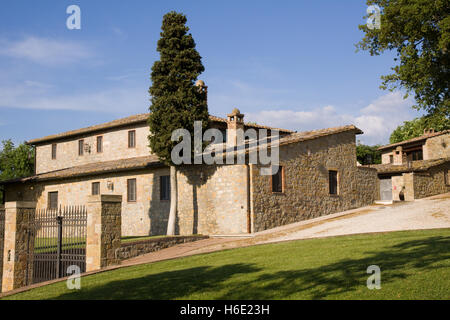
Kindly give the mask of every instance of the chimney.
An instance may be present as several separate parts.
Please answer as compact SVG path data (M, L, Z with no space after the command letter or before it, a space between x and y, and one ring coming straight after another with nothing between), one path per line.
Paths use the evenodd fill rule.
M197 80L195 84L196 88L197 86L200 92L204 92L206 97L206 101L207 99L207 91L208 87L205 84L203 80Z
M240 113L239 109L235 108L234 108L232 112L233 113L228 114L227 117L227 147L233 147L237 145L237 130L240 129L244 130L244 123L243 119L245 115Z

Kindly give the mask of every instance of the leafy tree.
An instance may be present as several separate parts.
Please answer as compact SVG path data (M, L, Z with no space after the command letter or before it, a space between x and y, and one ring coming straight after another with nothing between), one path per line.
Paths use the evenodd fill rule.
M171 159L171 151L178 142L171 141L171 136L173 131L180 128L187 129L193 136L194 128L194 121L202 121L203 130L207 127L209 118L206 97L206 93L195 86L195 82L199 75L205 70L201 61L201 57L195 48L196 46L192 35L188 33L189 29L186 25L187 19L185 15L172 11L163 16L161 37L157 44L157 50L160 54L160 60L154 62L151 74L152 85L149 90L151 97L150 113L148 122L150 127L149 141L152 152L158 155L162 162L170 166L171 184L171 202L167 234L172 236L175 231L175 222L177 206L177 191L176 168Z
M390 135L390 143L395 143L403 141L423 135L425 129L433 129L436 131L441 131L445 130L450 129L450 119L443 116L437 117L438 116L430 118L426 117L416 118L410 121L404 121L403 125L398 126Z
M363 165L372 164L380 164L381 162L381 152L376 149L380 146L379 145L371 146L362 144L358 141L356 148L357 161L361 164Z
M16 148L11 140L3 140L2 143L2 148L0 152L0 181L29 176L33 174L34 170L34 155L33 148L25 144L21 144ZM0 186L0 203L4 202L3 201L3 193L2 186Z
M394 60L399 62L392 68L393 74L382 76L383 81L381 87L392 91L397 88L406 89L407 93L414 93L417 104L413 108L425 110L429 114L441 114L448 117L450 113L450 99L449 95L450 75L450 1L446 0L367 0L367 5L378 5L381 10L381 27L370 29L366 24L358 26L365 34L364 38L357 45L358 49L366 50L372 55L378 55L387 50L396 50L396 56Z

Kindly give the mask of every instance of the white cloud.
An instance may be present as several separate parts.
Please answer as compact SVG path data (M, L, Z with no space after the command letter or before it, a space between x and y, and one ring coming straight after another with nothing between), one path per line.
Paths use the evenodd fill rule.
M93 56L92 52L83 44L71 41L63 40L57 40L30 36L19 41L12 41L4 40L0 41L0 54L6 56L18 59L25 59L37 63L45 65L59 65L71 63L86 59Z
M113 88L101 90L93 92L70 94L56 94L52 92L50 85L36 85L34 82L31 86L26 84L6 87L0 87L0 107L27 109L56 110L76 110L105 112L123 114L147 112L149 105L149 96L146 88Z
M417 116L411 108L413 101L411 98L404 100L401 92L393 92L382 96L376 99L366 106L360 109L357 114L339 113L335 106L327 106L307 111L283 110L264 110L259 112L246 114L246 121L253 121L270 126L290 129L298 131L310 130L329 127L351 124L355 125L364 131L364 135L358 137L363 143L372 144L387 144L390 133L400 124Z

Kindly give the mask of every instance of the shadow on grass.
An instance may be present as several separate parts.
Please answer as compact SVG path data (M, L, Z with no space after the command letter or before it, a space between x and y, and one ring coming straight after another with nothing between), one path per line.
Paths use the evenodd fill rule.
M205 266L173 271L169 271L137 278L110 282L105 285L97 286L93 288L83 288L82 290L61 295L56 299L168 299L168 300L180 298L206 290L214 290L220 286L222 282L238 274L249 274L260 270L249 264L230 264L218 267L211 267Z
M448 265L438 263L450 258L450 237L437 236L419 240L407 241L376 251L355 254L363 257L346 259L316 268L307 268L299 270L288 270L271 273L265 272L264 265L250 264L231 264L218 267L198 267L174 271L170 271L129 280L115 281L92 288L87 288L80 291L61 295L57 299L167 299L188 298L190 294L205 292L205 298L220 299L282 299L294 296L315 299L321 299L365 288L368 275L366 271L369 265L379 265L382 273L382 286L393 281L406 278L412 273L440 268L448 268ZM284 264L280 260L280 268L286 269L301 265L301 257L292 256L297 261L290 267L288 262ZM236 279L227 281L238 274ZM316 254L328 254L325 252Z
M325 266L295 271L282 271L270 274L266 273L251 281L239 283L236 287L229 287L229 293L216 299L274 299L274 295L279 299L287 298L302 291L308 292L304 298L315 299L329 298L333 295L337 295L365 288L367 279L370 275L366 273L367 267L371 265L378 265L381 270L381 280L382 286L397 279L404 279L413 273L425 270L429 271L441 268L449 268L449 265L434 265L450 258L450 237L437 236L421 240L407 241L387 248L382 251L370 252L365 253L366 257L355 259L345 259ZM244 287L246 290L237 290Z

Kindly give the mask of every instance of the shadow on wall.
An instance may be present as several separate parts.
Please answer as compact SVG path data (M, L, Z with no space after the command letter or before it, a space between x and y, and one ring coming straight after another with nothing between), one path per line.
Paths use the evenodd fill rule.
M217 170L217 167L214 165L192 165L188 166L178 169L186 175L188 184L192 187L192 206L193 210L192 225L192 234L199 234L199 206L198 191L201 186L205 185L208 181L214 174ZM179 215L177 215L177 225L176 232L179 233L180 231ZM209 198L204 200L209 201Z
M149 235L167 235L167 230L168 220L170 208L170 201L160 200L160 179L161 175L154 174L153 177L152 190L151 190L149 211L150 225Z
M108 273L111 280L103 285L95 285L95 281L79 290L57 296L56 299L188 299L192 295L202 294L213 299L291 299L295 298L310 299L327 299L348 293L362 298L371 294L366 286L367 276L366 270L369 265L378 264L382 271L382 287L386 288L391 283L415 274L447 267L445 260L450 258L450 254L447 249L450 244L450 237L436 236L423 239L403 242L372 252L366 252L359 258L346 258L329 264L301 269L299 265L286 265L284 270L270 273L270 264L266 264L260 259L258 263L237 263L218 266L199 266L141 276L153 269L146 267L113 271ZM112 280L116 277L123 277L126 271L128 280ZM427 298L426 292L417 294L421 297ZM221 258L217 257L214 262L219 264Z

